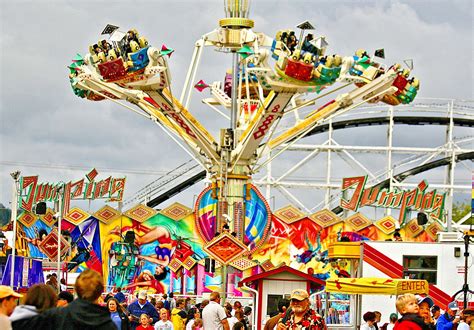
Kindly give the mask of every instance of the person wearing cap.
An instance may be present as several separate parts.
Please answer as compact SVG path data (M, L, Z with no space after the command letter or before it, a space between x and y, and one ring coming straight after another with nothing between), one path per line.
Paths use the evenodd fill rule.
M17 293L11 288L8 286L0 285L0 329L11 330L11 322L8 317L12 314L17 304L17 299L23 296Z
M455 325L459 323L459 318L455 317L457 312L459 309L457 304L454 300L447 305L447 307L446 312L442 315L439 318L436 324L436 329L439 330L452 330L454 326Z
M277 329L279 330L301 328L312 330L318 330L327 329L326 325L323 318L313 310L310 307L309 296L307 291L302 289L297 289L292 291L290 298L290 307L283 318L279 321Z
M128 306L129 317L131 324L131 329L134 330L138 327L139 323L140 315L145 314L149 315L152 324L156 323L159 319L159 315L155 308L151 303L147 301L147 290L141 290L138 295L138 300L135 301Z
M58 296L57 305L57 307L64 307L66 306L74 300L74 297L70 292L66 291L61 291Z
M440 307L438 305L434 305L431 309L432 317L435 325L437 322L437 321L441 315Z
M398 315L395 313L391 313L389 317L389 319L390 323L387 324L386 329L387 330L393 330L394 326L398 319Z
M430 309L434 304L433 300L428 296L426 296L416 295L417 301L419 308L418 314L423 320L428 327L429 329L433 330L437 329L432 318Z

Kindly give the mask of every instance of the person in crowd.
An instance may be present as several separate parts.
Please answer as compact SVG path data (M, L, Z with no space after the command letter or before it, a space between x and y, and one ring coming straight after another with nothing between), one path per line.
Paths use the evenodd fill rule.
M141 290L138 295L138 299L132 303L128 307L129 315L129 319L131 323L131 330L135 330L139 324L140 320L140 316L143 314L147 314L150 318L152 324L156 323L159 319L159 316L155 308L151 303L147 301L147 293L145 290Z
M109 299L113 298L115 296L110 292L106 294L104 299L103 300L104 304L106 305Z
M185 328L185 323L187 319L187 315L185 311L184 312L185 304L185 300L183 299L178 299L176 302L176 307L172 310L171 311L171 322L173 323L174 329L175 330L184 330Z
M302 289L297 289L292 291L290 298L290 305L291 309L286 313L284 318L279 321L277 329L279 330L300 328L303 327L313 330L318 330L327 329L326 325L323 318L313 310L310 307L309 296L307 291Z
M234 324L240 321L241 319L243 322L244 316L243 310L238 310L236 311L235 311L233 316L227 317L228 324L230 329L232 329Z
M12 323L12 329L24 329L28 328L29 319L49 309L56 307L57 301L57 296L54 290L49 285L43 284L36 284L28 289L24 303L24 305L17 306L11 315L10 320Z
M199 308L201 312L201 316L202 314L202 312L204 308L208 305L210 301L208 299L204 299L200 304L200 307Z
M264 327L264 330L273 330L277 325L279 321L279 320L283 318L288 307L289 307L290 301L286 299L281 299L278 303L278 314L277 314L269 319L267 321Z
M191 326L191 330L202 330L203 328L203 322L201 318L196 318L194 321L193 325Z
M16 293L13 289L8 286L4 285L0 285L0 329L11 330L12 326L10 319L8 317L12 314L16 307L18 298L24 297L22 294Z
M51 309L31 318L28 324L28 329L37 329L46 330L50 329L73 330L84 330L88 329L101 330L117 330L110 317L107 307L98 305L99 298L104 290L103 279L101 275L95 271L90 269L85 269L78 277L74 286L78 299L76 299L65 307Z
M244 330L244 324L241 322L237 322L233 325L232 330Z
M386 330L393 330L394 326L398 319L398 315L395 313L391 313L389 317L389 322L386 327Z
M339 324L339 318L336 310L332 307L331 306L328 310L328 314L326 318L326 324Z
M435 324L432 318L430 309L434 304L433 300L428 296L423 297L418 295L416 295L419 308L419 312L418 313L420 317L422 317L425 323L428 327L429 329L433 330L437 329L436 328Z
M396 323L393 330L417 330L426 329L427 327L422 318L418 315L419 309L418 302L416 296L412 294L404 294L397 297L396 303L396 307L398 311L402 316Z
M232 315L234 315L236 310L242 309L242 305L239 301L235 301L233 306Z
M434 305L431 309L432 317L434 321L434 324L436 324L438 319L439 318L441 314L440 307L438 305Z
M113 322L116 326L118 330L130 330L130 322L123 308L118 300L115 297L111 298L107 301L107 307L110 313L110 316Z
M136 330L150 330L154 328L151 324L151 321L149 315L145 313L144 313L140 315L140 325L137 326Z
M379 330L382 325L381 322L382 315L381 314L379 311L374 311L376 317L375 319L374 326L376 330Z
M74 297L70 292L66 291L61 291L58 296L57 303L57 307L64 307L66 306L74 300Z
M164 302L162 300L158 300L155 305L156 310L159 311L163 308L164 308Z
M191 308L188 312L187 315L186 326L186 330L192 330L192 328L194 324L196 319L200 319L201 315L199 309L195 308Z
M121 287L117 287L116 291L118 292L114 295L115 298L119 303L120 304L124 303L126 300L126 298L123 292Z
M244 309L244 325L246 329L247 330L251 329L252 328L251 319L252 308L248 306L247 305Z
M162 300L164 305L164 308L168 310L168 311L170 310L169 307L170 303L168 297L166 293L165 292L162 296Z
M174 297L174 293L172 291L169 295L168 302L169 300L169 310L172 311L175 307L176 309L176 301Z
M439 330L452 330L458 324L460 319L456 318L456 314L459 309L457 304L454 300L447 305L447 307L446 312L438 318L436 325L436 329Z
M365 323L361 325L360 330L376 330L375 327L376 319L376 315L374 312L368 311L370 312L366 312L363 316L363 321L364 319Z
M205 330L230 330L228 322L226 318L227 317L224 308L220 304L221 299L219 292L213 291L210 295L210 301L208 305L204 307L202 313L203 325Z
M174 330L173 324L172 323L169 319L168 315L168 311L166 308L162 308L158 311L160 311L160 320L156 323L155 324L154 329L157 330Z
M57 277L56 273L52 273L46 283L48 285L50 285L55 292L56 293L58 293L58 284Z
M188 311L192 308L192 304L191 299L190 297L186 297L185 300L185 312L188 313Z
M471 327L474 320L474 309L464 309L461 314L461 319L458 326L457 330L469 330Z
M9 317L13 312L17 304L17 300L23 296L17 293L11 288L8 286L0 285L0 329L11 330L11 322Z
M63 291L67 291L67 284L65 279L63 278L61 278L60 283L60 288L61 292Z

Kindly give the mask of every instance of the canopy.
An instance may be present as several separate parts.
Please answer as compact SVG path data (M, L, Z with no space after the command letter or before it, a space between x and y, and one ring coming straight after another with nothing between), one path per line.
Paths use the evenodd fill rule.
M398 295L407 293L420 294L429 294L429 283L425 280L394 279L380 278L340 278L338 279L328 279L326 282L326 291L334 293L355 294L365 294L388 295Z

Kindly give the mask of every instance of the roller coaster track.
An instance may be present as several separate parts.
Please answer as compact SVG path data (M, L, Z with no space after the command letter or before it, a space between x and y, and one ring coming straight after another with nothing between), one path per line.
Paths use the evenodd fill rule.
M147 186L149 191L153 190L153 199L145 198L146 192L145 188L141 189L140 199L132 198L132 200L141 201L147 200L147 206L151 207L155 207L177 194L192 186L206 177L206 170L195 173L199 165L192 166L188 165L187 169L194 169L193 176L183 176L188 171L177 171L177 175L174 170L170 172L171 178L167 179L163 175L159 184L155 184L153 189L150 187L153 183ZM370 126L375 126L388 125L390 122L390 116L379 116L375 117L359 118L347 120L340 120L332 122L332 130ZM446 126L450 124L450 118L445 116L401 116L393 115L393 121L395 125L435 125ZM451 157L445 158L436 160L400 173L393 178L398 181L402 181L408 177L434 168L450 164ZM474 119L459 116L453 118L453 125L460 127L474 127ZM307 136L323 133L329 130L329 124L323 124L314 128ZM456 155L456 161L470 160L474 159L473 153L467 153ZM378 185L388 186L388 180L383 180ZM340 212L338 208L335 209Z

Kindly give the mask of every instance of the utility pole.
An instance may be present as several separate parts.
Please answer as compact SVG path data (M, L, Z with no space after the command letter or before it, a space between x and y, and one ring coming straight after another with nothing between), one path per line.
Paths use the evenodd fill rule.
M19 186L20 174L22 173L18 170L10 174L14 181L13 186L12 192L11 211L11 222L13 222L13 242L11 258L11 266L10 283L10 287L14 288L14 270L15 266L16 246L16 236L17 218L18 202L19 190Z

